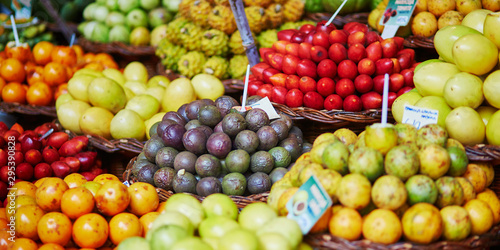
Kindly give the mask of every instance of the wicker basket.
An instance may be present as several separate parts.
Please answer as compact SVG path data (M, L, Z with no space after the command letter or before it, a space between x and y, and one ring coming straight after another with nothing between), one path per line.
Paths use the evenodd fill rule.
M433 37L426 37L416 36L410 35L412 36L407 37L404 42L404 46L410 48L420 48L431 49L435 49L434 46Z
M82 37L79 37L77 42L84 50L88 52L99 53L103 52L111 54L118 54L128 56L155 56L155 48L151 46L135 46L127 45L123 43L119 42L106 43L102 43L90 41Z
M350 22L357 22L366 24L368 23L368 19L369 13L367 12L362 12L364 13L359 13L351 14L343 16L338 16L333 20L333 24L338 28L342 27L346 24ZM304 19L309 20L316 22L318 22L326 20L326 21L330 19L333 14L334 13L307 13L304 18Z
M55 106L45 106L23 105L25 104L12 103L0 102L0 109L2 112L9 113L16 113L28 115L42 115L50 117L57 117Z
M224 86L226 95L227 94L236 94L243 93L244 85L244 84L243 80L237 79L229 79L225 80L221 80ZM181 77L185 77L169 69L165 69L165 66L159 62L156 66L156 70L157 74L162 75L170 79L171 81L177 78Z
M113 153L117 152L122 151L138 154L141 152L145 142L142 142L136 139L130 138L113 140L109 140L100 136L85 135L89 138L89 144L93 147L108 153ZM77 136L75 133L69 130L63 130L71 137ZM61 124L57 123L59 126Z
M259 202L266 202L269 194L268 192L264 193L245 196L240 196L230 195L229 197L234 201L238 208L243 208L248 205L252 203ZM128 181L129 185L135 182L135 178L131 175L131 169L136 160L136 156L129 161L126 169L123 174L123 181ZM160 188L155 188L158 194L161 202L165 201L174 194L174 192L165 190ZM196 198L201 201L206 197L195 195L196 194L187 193Z

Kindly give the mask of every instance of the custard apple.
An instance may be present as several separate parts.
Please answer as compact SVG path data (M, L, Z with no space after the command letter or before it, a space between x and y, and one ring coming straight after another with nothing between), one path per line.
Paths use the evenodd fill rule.
M204 32L202 36L201 43L201 49L205 54L207 56L224 56L227 54L229 47L228 48L229 37L223 32L219 30L215 29L211 29Z
M221 5L219 5L214 7L208 17L208 21L210 26L214 29L217 29L222 31L229 35L233 33L237 28L236 24L231 8L227 6Z
M203 70L203 65L205 64L206 60L205 56L202 52L196 51L190 51L180 57L179 61L177 62L178 68L179 73L189 78L191 78L195 75L201 73Z
M212 75L222 80L227 79L229 78L229 74L228 71L229 64L228 60L222 57L218 56L211 56L205 63L203 67L203 73L211 74Z
M178 35L181 44L188 50L200 50L201 46L201 39L204 31L202 28L191 22L189 22L182 28L181 29L179 34Z
M232 57L229 63L229 68L228 70L230 75L232 79L242 79L245 77L246 73L247 66L249 63L248 59L246 55L236 55Z

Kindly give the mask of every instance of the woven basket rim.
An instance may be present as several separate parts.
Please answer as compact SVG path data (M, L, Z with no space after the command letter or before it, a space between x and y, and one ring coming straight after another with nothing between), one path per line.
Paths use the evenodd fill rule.
M237 206L238 208L242 208L252 203L259 202L266 202L269 192L257 194L246 196L229 195L229 196ZM137 158L137 156L131 159L128 164L123 174L123 180L128 182L130 185L136 181L132 178L131 169ZM170 197L175 194L174 192L165 190L157 187L156 190L160 197L160 201L166 201ZM190 193L185 193L197 198L201 203L205 197Z
M0 102L0 110L6 113L18 113L28 115L42 115L50 117L57 117L55 106L39 106L27 104L14 103L2 102L4 101Z
M87 39L83 37L78 37L77 44L81 46L84 50L88 52L99 53L103 52L111 54L118 54L126 56L155 56L155 48L152 46L137 46L127 45L121 42L102 43L98 42L94 42Z

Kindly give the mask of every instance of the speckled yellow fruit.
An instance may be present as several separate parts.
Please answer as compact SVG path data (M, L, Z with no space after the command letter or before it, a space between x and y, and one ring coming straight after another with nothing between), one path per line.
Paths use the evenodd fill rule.
M330 220L329 225L329 230L332 235L351 241L359 239L361 235L362 231L362 225L363 223L362 218L358 211L352 208L344 207L335 212Z
M401 223L397 215L393 211L386 209L375 209L366 216L363 222L363 236L367 239L377 243L386 244L392 244L397 242L401 238L403 230Z
M471 234L476 235L480 235L486 233L490 229L493 224L493 215L492 211L490 207L487 203L482 200L477 199L473 199L464 205L464 207L467 211L471 220L472 225Z
M500 221L500 201L496 194L490 189L486 188L485 190L477 195L477 199L481 200L487 203L492 211L493 215L493 223L494 225L499 223Z
M421 244L428 244L437 240L440 238L443 231L443 224L440 212L436 207L430 204L426 203L417 203L408 209L403 216L401 222L402 220L403 231L405 238L413 242Z

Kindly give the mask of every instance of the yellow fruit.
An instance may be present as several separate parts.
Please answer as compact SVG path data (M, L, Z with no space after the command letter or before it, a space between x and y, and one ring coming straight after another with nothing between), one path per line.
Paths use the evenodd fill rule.
M440 212L437 208L430 204L426 203L417 203L408 209L403 216L401 222L402 220L403 231L405 238L413 242L421 244L428 244L437 240L440 238L443 231L443 224Z
M471 234L476 235L480 235L486 233L490 229L493 224L493 215L492 211L490 207L487 203L482 200L477 199L473 199L464 205L464 207L467 211L471 220L472 225Z
M500 221L500 201L496 194L490 189L486 188L482 193L477 194L476 198L485 202L488 204L493 213L493 223L494 225L499 223Z
M377 243L386 244L392 244L397 242L401 238L403 229L400 221L397 215L393 211L385 209L376 209L367 215L363 221L363 236L367 239Z
M351 241L359 239L361 235L362 231L362 225L363 223L362 218L358 211L351 208L344 207L335 212L330 220L329 225L329 230L332 235Z

